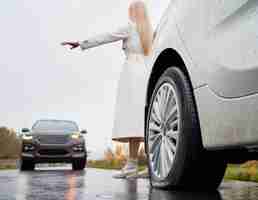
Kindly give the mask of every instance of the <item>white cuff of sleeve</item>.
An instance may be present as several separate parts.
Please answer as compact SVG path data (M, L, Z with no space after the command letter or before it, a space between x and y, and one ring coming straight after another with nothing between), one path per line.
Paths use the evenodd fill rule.
M79 43L81 50L83 50L87 49L87 45L88 41L86 40L82 41L79 42Z

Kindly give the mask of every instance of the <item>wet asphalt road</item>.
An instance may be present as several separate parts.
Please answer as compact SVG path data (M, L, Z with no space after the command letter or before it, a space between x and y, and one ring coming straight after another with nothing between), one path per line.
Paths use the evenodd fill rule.
M165 191L153 189L150 189L148 179L126 180L112 179L112 174L117 173L114 171L87 169L81 172L77 172L73 171L69 168L42 168L32 172L19 172L18 170L0 171L0 200L64 200L62 199L69 200L85 199L94 200L106 200L110 199L121 200L134 200L138 199L161 200L190 200L194 199L199 200L258 200L258 184L254 183L239 182L235 181L224 182L217 192L211 193L202 192L196 193L177 191Z

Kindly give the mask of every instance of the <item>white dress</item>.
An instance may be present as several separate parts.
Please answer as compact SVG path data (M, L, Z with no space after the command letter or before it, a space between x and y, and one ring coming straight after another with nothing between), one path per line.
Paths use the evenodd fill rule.
M102 34L84 41L79 44L82 50L98 46L104 44L113 42L121 40L123 41L123 49L125 53L126 57L120 77L118 88L115 111L112 139L117 141L124 142L128 142L132 138L136 139L143 140L144 136L144 109L146 77L147 69L144 60L144 56L139 35L136 29L136 25L130 22L127 26L121 28L114 32Z

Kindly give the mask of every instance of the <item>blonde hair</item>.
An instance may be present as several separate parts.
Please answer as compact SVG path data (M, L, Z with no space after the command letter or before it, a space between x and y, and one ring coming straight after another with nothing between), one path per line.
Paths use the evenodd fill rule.
M130 4L129 11L129 17L136 23L136 27L139 34L143 50L144 55L149 55L152 49L153 35L153 30L150 21L147 11L146 7L143 1L134 1L134 2Z

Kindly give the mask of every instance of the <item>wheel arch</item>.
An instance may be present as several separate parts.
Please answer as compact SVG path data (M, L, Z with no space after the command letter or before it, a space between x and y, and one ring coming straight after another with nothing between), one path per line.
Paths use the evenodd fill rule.
M184 73L187 77L191 85L191 89L192 87L193 89L191 80L190 75L187 69L184 61L182 57L175 49L169 48L162 51L157 58L153 66L148 82L146 97L146 104L147 106L149 102L151 97L152 91L154 89L155 85L159 78L166 69L172 66L176 66L180 68Z

